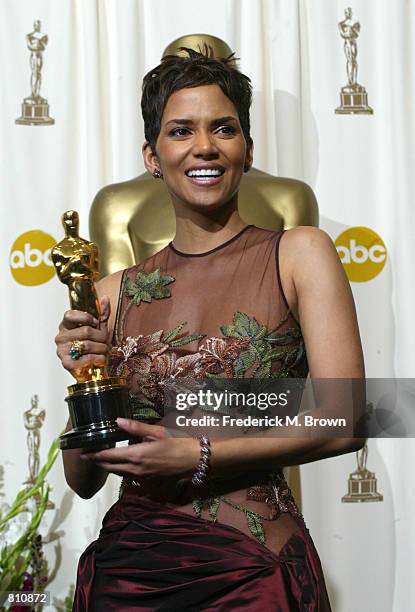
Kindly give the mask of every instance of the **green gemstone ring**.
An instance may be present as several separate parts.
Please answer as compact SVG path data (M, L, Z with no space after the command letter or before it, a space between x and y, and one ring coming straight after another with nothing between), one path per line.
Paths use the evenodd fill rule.
M82 341L76 340L72 342L71 343L69 353L70 357L74 360L78 360L84 353L84 344Z

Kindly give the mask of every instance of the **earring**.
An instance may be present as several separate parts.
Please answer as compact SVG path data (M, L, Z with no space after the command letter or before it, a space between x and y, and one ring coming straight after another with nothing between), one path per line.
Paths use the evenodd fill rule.
M156 179L162 178L162 174L160 170L156 169L155 169L152 174L152 176Z

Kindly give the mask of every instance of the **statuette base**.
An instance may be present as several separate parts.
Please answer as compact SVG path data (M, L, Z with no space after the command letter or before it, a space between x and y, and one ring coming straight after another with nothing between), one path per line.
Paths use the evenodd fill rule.
M49 105L46 99L39 97L35 98L29 97L30 98L25 98L22 104L22 115L14 121L19 125L53 125L56 121L49 116Z
M373 114L373 109L368 104L368 95L364 87L359 85L352 86L348 86L342 87L340 94L341 103L340 106L335 109L335 114Z
M342 502L378 502L383 501L383 496L377 490L377 480L374 473L367 470L358 470L350 474L348 482L348 493L342 497Z
M129 434L119 428L116 422L117 417L131 418L128 387L120 382L116 384L114 378L100 381L94 381L93 385L89 383L82 383L69 387L69 396L64 399L68 404L73 429L60 437L60 448L63 450L77 448L107 448L114 446L116 442L129 439Z

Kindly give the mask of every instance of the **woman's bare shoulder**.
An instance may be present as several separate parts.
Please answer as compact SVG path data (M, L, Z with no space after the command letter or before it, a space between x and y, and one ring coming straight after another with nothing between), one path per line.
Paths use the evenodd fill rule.
M317 227L311 226L298 226L285 231L283 237L286 247L297 249L299 248L304 249L312 247L321 248L333 248L333 242L329 235L323 230Z
M333 263L338 268L340 261L335 246L331 238L325 231L315 227L309 226L299 226L285 231L281 241L281 256L285 261L290 271L300 270L305 271L314 269L314 273L319 271L314 267L322 265L324 267Z

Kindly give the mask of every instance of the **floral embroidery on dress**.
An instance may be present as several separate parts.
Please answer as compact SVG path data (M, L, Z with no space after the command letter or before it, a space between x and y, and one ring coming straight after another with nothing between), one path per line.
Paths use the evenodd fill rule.
M253 317L238 311L234 314L232 325L225 325L220 328L224 336L230 338L244 338L249 340L245 350L239 355L234 364L233 377L247 376L256 378L273 377L300 377L301 366L305 359L305 349L301 331L297 328L290 328L282 333L278 331L281 326L288 318L289 312L273 331L268 332L266 326L261 324ZM281 366L277 372L272 372L272 364L275 360L281 362Z
M247 499L260 502L264 502L270 509L269 515L265 516L241 505L233 501L222 495L216 495L214 489L214 483L210 483L209 492L205 498L199 497L194 499L192 505L195 512L198 517L202 515L202 510L207 509L213 521L216 521L221 501L236 509L245 513L249 530L261 543L265 544L265 533L263 521L274 521L283 513L289 513L294 516L302 517L289 487L284 477L281 473L273 473L269 475L269 484L251 486L247 491Z
M290 310L274 329L270 331L254 317L236 310L230 324L221 326L222 337L207 337L203 334L183 332L187 322L182 322L170 331L159 330L151 334L123 338L119 345L113 347L109 353L108 366L109 374L126 378L127 384L139 389L138 393L130 392L133 418L155 422L163 417L164 382L177 378L205 379L210 378L247 378L266 379L291 377L304 379L308 369L305 348L301 330L297 327L292 327L281 332L280 329L290 316ZM247 489L247 500L264 502L269 509L269 514L265 516L242 506L223 496L215 493L215 482L211 481L205 496L193 498L192 506L197 516L201 516L202 510L207 509L212 520L216 521L221 501L245 513L250 531L261 543L265 543L264 520L275 520L284 511L296 516L301 516L286 481L281 473L268 474L268 483L252 486ZM172 276L162 274L161 268L149 272L139 271L134 281L126 277L122 290L130 300L121 321L121 330L128 310L134 305L138 306L143 302L172 297L168 285L176 279ZM205 339L196 352L178 357L176 349L201 339ZM123 480L121 492L125 484Z
M133 304L139 305L141 301L146 302L150 302L154 299L162 299L171 296L170 290L166 286L175 280L174 276L167 275L163 275L160 268L158 268L150 272L140 271L137 273L135 281L133 281L127 277L125 281L124 288L125 293L131 298Z
M108 356L108 371L111 376L120 376L124 378L129 386L134 385L140 387L140 394L130 392L130 398L133 410L133 418L140 419L162 418L163 392L162 383L167 379L193 375L195 365L199 362L201 354L197 353L178 357L172 349L203 338L203 334L192 334L180 333L187 322L184 322L165 334L162 329L150 335L124 338L121 344L111 349Z

